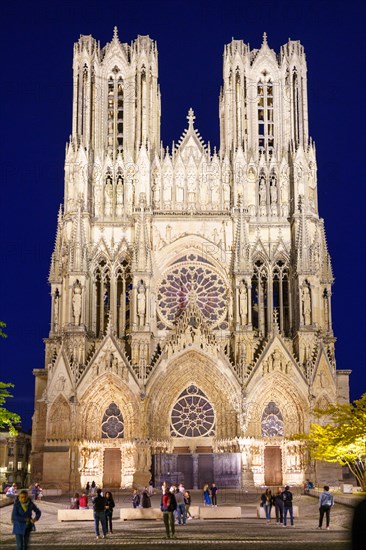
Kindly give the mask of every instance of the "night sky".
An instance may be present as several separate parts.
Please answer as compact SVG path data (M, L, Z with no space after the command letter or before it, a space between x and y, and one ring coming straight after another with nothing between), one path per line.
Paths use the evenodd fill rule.
M206 0L165 1L127 0L129 1L22 1L2 3L0 16L1 66L1 175L0 216L1 246L0 319L6 322L8 338L0 341L0 380L14 382L13 399L8 401L8 408L22 415L24 429L30 428L33 409L34 383L32 369L44 367L44 339L48 335L50 319L50 291L47 280L55 236L57 212L63 197L63 178L65 145L71 131L73 45L81 34L91 34L104 45L112 39L114 26L118 26L120 41L127 42L147 33L157 41L159 54L159 78L162 96L162 140L166 146L178 140L187 123L186 117L189 106L195 110L197 128L206 142L219 146L218 96L222 78L222 56L224 45L234 38L243 40L253 48L260 48L263 32L267 32L269 46L277 52L288 39L300 40L306 51L308 70L309 128L317 149L319 206L320 216L324 218L335 278L332 307L338 369L351 369L351 399L357 399L366 389L365 190L366 83L365 78L366 40L366 4L360 1L316 0L291 1L261 0L227 0L216 5Z

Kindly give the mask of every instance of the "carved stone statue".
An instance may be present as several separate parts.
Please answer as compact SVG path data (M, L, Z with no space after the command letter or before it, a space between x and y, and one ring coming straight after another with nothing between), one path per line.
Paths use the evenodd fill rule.
M273 175L270 190L271 205L272 204L277 204L278 193L277 191L276 180L274 176Z
M116 189L116 213L117 217L122 215L123 205L123 181L121 175L118 179Z
M56 331L58 330L59 318L59 296L56 292L54 299L54 330Z
M303 319L304 325L310 325L311 323L311 305L309 287L305 286L302 291L302 307Z
M80 324L81 317L82 303L82 290L80 284L78 284L74 287L73 291L72 302L72 307L74 319L74 324L77 326L81 325Z
M265 205L266 203L266 189L265 180L263 176L262 176L260 180L259 187L259 204L261 205Z
M241 282L239 290L239 310L241 325L246 325L247 323L248 300L247 295L247 289L245 284Z
M141 283L138 288L137 303L137 313L139 320L139 326L143 326L145 323L146 301L145 288L143 283Z

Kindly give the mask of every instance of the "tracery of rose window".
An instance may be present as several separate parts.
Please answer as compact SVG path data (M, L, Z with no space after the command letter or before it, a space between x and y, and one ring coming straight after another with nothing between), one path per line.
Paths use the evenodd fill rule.
M189 300L192 295L196 304L200 309L207 323L212 326L217 326L225 319L227 308L227 302L226 298L227 290L224 280L211 264L209 264L199 257L192 254L183 261L173 264L165 274L160 283L158 297L158 312L160 317L169 327L173 327L180 316L187 306Z
M172 410L171 417L171 436L176 437L206 437L215 435L215 415L212 406L203 392L195 386L191 385L182 392L179 397Z
M111 403L106 410L102 422L102 438L124 438L124 423L122 414L119 408L115 403Z
M280 410L274 401L270 401L267 405L263 413L261 425L262 429L262 437L267 437L284 436L284 424L282 415Z

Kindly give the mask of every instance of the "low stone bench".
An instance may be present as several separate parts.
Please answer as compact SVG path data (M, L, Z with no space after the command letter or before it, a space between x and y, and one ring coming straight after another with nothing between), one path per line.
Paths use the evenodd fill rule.
M265 511L264 507L258 506L257 509L257 518L265 519L266 518ZM293 506L293 516L296 518L300 517L299 516L299 507L297 506ZM276 518L275 510L275 506L272 506L271 511L271 518ZM289 518L289 514L287 514L287 518Z
M235 507L231 506L220 506L216 507L199 507L199 519L241 519L241 507L239 506Z
M144 520L163 520L163 514L159 508L120 508L120 519L125 521Z
M200 512L200 506L195 505L191 505L189 509L190 514L195 518L199 518Z
M52 496L61 496L62 494L62 490L60 489L43 489L42 491L42 495L43 497Z
M89 521L94 519L93 512L93 508L87 509L62 509L58 510L58 521L62 522L63 521Z

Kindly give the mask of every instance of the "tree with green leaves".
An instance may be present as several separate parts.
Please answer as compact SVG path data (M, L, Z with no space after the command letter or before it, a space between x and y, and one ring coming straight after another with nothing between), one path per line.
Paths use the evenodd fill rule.
M13 384L9 383L0 382L0 429L6 428L12 436L16 435L17 431L15 425L20 423L20 417L18 414L8 411L4 406L4 404L8 398L13 397L11 393L7 389L14 386ZM0 321L0 337L6 338L8 336L4 333L3 329L6 325L4 322Z
M310 452L310 456L314 459L337 463L348 466L360 485L363 491L366 491L366 393L350 404L331 404L323 409L316 409L315 414L319 419L323 419L322 424L312 423L309 434L300 434L297 438L305 441Z

